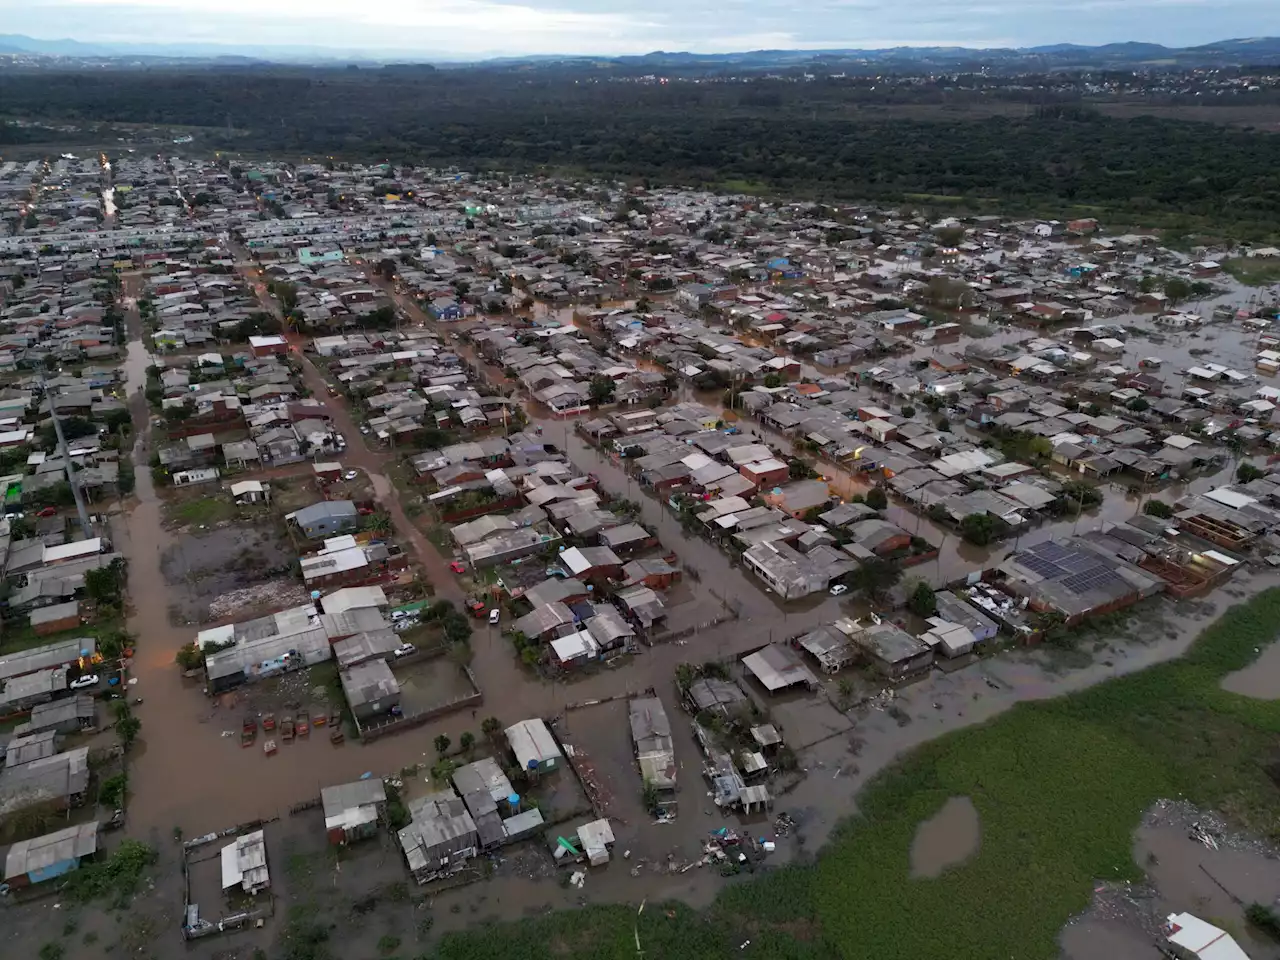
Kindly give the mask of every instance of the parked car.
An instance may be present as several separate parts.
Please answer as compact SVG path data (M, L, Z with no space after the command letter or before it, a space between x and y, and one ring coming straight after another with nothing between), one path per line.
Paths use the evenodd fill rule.
M465 566L459 561L454 561L450 563L450 569L456 574L462 574L465 570Z
M359 427L359 432L363 435L369 435L372 431L368 424L361 424Z
M467 607L471 612L474 617L479 618L485 616L486 606L481 600L467 600Z
M499 623L500 617L500 610L497 608L493 608L489 610L488 621L490 625L495 625Z
M98 675L93 675L87 674L81 676L69 684L69 689L74 690L78 690L96 686L99 681Z
M348 470L343 474L343 479L347 481L353 481L357 479L359 475L357 470Z
M53 506L47 506L37 511L36 516L40 518L47 518L55 516L57 513L57 508Z
M831 596L837 597L842 595L848 591L848 587L843 584L835 584L829 591Z
M417 652L415 646L410 643L405 643L398 646L394 652L394 656L398 658L411 655Z

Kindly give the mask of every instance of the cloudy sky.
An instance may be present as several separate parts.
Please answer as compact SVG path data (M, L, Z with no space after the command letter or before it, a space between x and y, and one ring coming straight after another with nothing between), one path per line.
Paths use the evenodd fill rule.
M48 39L72 38L92 42L214 43L244 46L292 45L352 51L418 52L463 57L497 54L591 53L610 54L642 53L660 49L722 52L768 48L870 48L909 45L1019 46L1066 42L1090 44L1135 39L1182 46L1229 38L1280 34L1280 0L851 0L530 0L263 0L0 0L0 31Z

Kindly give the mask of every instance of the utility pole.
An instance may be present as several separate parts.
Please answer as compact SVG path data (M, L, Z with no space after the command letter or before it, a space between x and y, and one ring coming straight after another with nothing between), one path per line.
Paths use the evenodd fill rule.
M40 381L43 391L49 402L51 416L56 433L59 455L63 458L65 474L73 495L82 530L87 538L90 532L89 518L81 489L77 481L57 411L55 398L45 385L44 378L41 374Z

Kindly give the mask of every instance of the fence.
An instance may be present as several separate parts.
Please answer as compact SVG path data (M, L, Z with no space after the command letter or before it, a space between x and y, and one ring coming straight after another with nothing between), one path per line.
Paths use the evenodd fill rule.
M650 646L677 641L700 632L711 629L729 621L736 620L738 616L737 611L731 611L716 617L704 623L692 626L676 631L665 632L648 637L646 641Z
M470 667L464 665L463 669L475 692L410 715L379 720L367 726L356 719L357 734L362 743L367 744L385 735L402 732L422 725L438 717L466 708L476 706L483 702L483 694Z

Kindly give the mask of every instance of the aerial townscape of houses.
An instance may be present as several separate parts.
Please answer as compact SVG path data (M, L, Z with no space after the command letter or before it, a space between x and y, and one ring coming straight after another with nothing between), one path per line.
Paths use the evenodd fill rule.
M119 545L127 506L143 486L178 544L169 590L182 597L184 697L237 705L235 762L282 763L315 743L403 739L410 768L433 733L438 756L425 779L384 771L290 799L323 815L322 843L344 846L387 832L418 884L463 875L504 844L531 843L560 865L599 865L705 793L721 814L785 836L777 798L802 777L799 701L824 700L839 714L885 690L1068 633L1079 624L1152 599L1202 597L1251 565L1280 562L1280 442L1276 300L1233 279L1239 262L1280 257L1280 249L1171 251L1150 235L1108 233L1100 222L931 217L918 210L782 202L680 189L358 165L132 155L0 164L0 455L6 602L0 640L0 718L11 718L0 779L0 823L51 805L75 821L11 846L4 881L13 888L55 880L98 851L98 832L124 815L111 778L129 754L103 745L105 721L128 716L130 681L142 673L123 609L138 557ZM214 833L183 843L190 869L185 935L204 936L272 892L273 823ZM547 688L572 719L522 711L518 685ZM225 538L268 557L230 553L214 594L199 594ZM679 670L653 669L655 647L688 645ZM696 827L699 856L722 861L727 847ZM216 892L198 893L203 862L218 863ZM193 749L215 757L222 744L188 729ZM469 712L478 727L454 746L449 735ZM678 771L699 762L705 783Z

